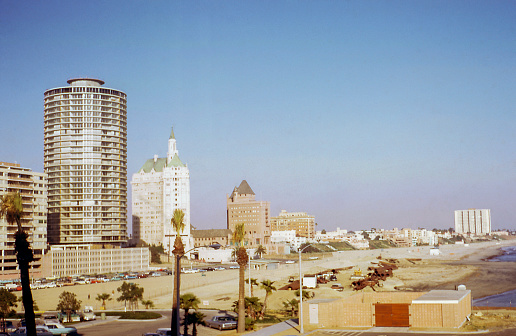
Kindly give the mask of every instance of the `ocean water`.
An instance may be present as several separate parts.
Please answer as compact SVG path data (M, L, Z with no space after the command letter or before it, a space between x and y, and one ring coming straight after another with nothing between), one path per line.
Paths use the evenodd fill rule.
M503 293L482 298L473 300L473 306L480 306L503 307L516 307L516 290L512 290ZM488 260L491 262L516 262L516 246L511 246L502 248L503 254L490 259Z
M507 292L478 299L473 300L473 306L479 306L500 307L516 307L516 290L512 290Z
M516 262L516 246L511 246L507 247L500 248L504 253L501 255L489 259L489 261L498 262Z

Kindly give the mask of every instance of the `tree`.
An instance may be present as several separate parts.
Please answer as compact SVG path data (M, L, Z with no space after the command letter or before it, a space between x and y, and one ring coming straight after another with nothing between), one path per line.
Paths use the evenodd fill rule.
M238 249L238 247L236 247L232 250L231 255L231 259L232 261L236 261L237 257Z
M190 309L198 309L198 304L200 303L200 299L192 293L186 293L186 294L180 296L180 307L184 309L184 335L188 335L188 328L189 322L188 318Z
M255 254L259 256L260 260L262 257L262 255L266 254L266 250L265 247L260 244L257 248L255 252Z
M5 217L10 226L16 223L18 228L15 234L15 249L20 272L20 278L22 286L23 305L25 312L26 328L28 336L36 336L36 331L35 316L33 306L33 299L30 287L29 265L34 259L32 250L27 239L28 235L24 230L21 223L21 218L23 213L22 198L18 192L11 192L0 197L0 217Z
M237 262L239 266L239 293L238 308L238 312L237 333L243 333L245 330L245 285L244 281L245 275L245 268L247 264L248 260L248 256L246 251L244 247L243 247L245 239L245 228L244 223L236 225L234 230L232 239L234 243L238 246L237 257Z
M60 300L55 310L67 312L66 313L68 322L69 321L71 321L71 315L73 311L75 311L79 310L81 305L81 301L77 299L76 295L77 294L65 291L60 294L59 298Z
M263 280L260 287L265 290L265 296L261 313L261 318L263 318L265 314L266 309L266 305L268 297L272 292L277 290L275 286L273 286L274 281L268 280Z
M107 293L103 293L101 294L97 294L96 300L99 301L103 302L102 303L103 310L106 310L106 301L108 301L112 300L111 295Z
M244 308L244 317L246 316L254 320L257 316L257 313L261 311L263 306L258 297L245 297ZM234 311L239 311L239 302L238 300L233 303L232 308L233 306ZM239 318L240 320L240 316L239 314Z
M295 299L293 299L282 302L283 305L287 314L290 316L296 316L297 314L298 307L299 303L299 300Z
M128 283L124 281L122 285L116 289L122 295L116 300L120 302L124 300L124 304L128 304L126 303L129 302L129 310L133 310L138 307L138 301L142 300L143 296L144 288L139 287L136 283Z
M324 229L322 229L321 234L326 234L326 230Z
M187 319L188 323L193 325L192 332L192 336L197 336L197 325L205 325L204 317L205 319L206 315L200 312L196 311L195 313L189 314Z
M5 332L5 318L15 314L15 310L12 308L17 306L17 297L6 289L1 287L0 292L0 320L3 332Z
M251 297L255 296L253 294L253 286L258 286L258 284L257 279L253 278L250 279L250 282L248 277L246 280L245 278L245 283L246 283L250 285Z
M151 246L149 248L151 255L151 263L157 264L161 264L161 258L159 250L155 245Z
M303 298L303 301L313 298L315 295L315 293L313 291L311 295L310 292L305 290L303 290L302 294ZM300 289L299 289L295 291L295 296L298 297L299 297L300 292Z
M141 303L147 308L145 309L154 308L154 304L152 300L141 300Z
M175 276L176 282L175 287L173 293L173 304L172 311L171 328L173 333L179 331L179 318L178 314L179 302L178 291L179 293L180 275L181 270L180 267L180 261L185 252L184 246L180 235L183 231L185 227L184 220L185 215L183 211L179 209L175 209L171 221L172 226L176 233L176 237L174 243L174 248L172 252L175 257Z

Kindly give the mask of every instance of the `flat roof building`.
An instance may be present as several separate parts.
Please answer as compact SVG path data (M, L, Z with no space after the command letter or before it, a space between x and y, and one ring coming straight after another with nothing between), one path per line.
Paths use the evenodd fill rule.
M28 240L33 250L35 260L30 264L33 275L38 274L41 270L41 258L47 247L47 183L46 174L42 173L34 172L30 169L21 167L20 164L12 163L0 162L0 195L4 195L11 192L19 192L22 199L23 211L21 222L22 227L28 235ZM19 274L14 245L15 241L14 235L17 230L17 225L10 226L4 217L0 217L0 278L7 279L18 278Z
M122 246L127 240L127 95L121 91L103 87L103 80L85 78L68 79L69 86L50 89L44 92L44 170L48 175L48 243L53 244L95 244L101 247Z
M315 220L314 216L309 215L305 212L287 212L286 210L282 210L278 216L271 218L271 231L283 231L294 230L296 231L296 235L300 237L313 238L315 237Z

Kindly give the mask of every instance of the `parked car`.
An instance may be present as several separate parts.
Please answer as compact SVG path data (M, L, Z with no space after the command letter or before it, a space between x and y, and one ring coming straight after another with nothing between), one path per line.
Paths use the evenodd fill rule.
M79 314L78 314L74 311L73 311L70 316L70 319L68 319L68 314L67 316L66 312L61 312L59 315L59 320L63 323L76 322L80 322L81 319Z
M46 321L45 325L53 335L77 335L77 329L74 327L66 327L60 323L51 321Z
M91 321L96 319L96 316L94 312L93 311L93 307L91 306L85 306L84 310L80 312L80 317L82 321Z
M56 313L48 312L46 312L42 314L41 317L42 318L44 322L51 321L59 322L59 315Z
M172 336L172 332L171 328L159 328L158 330L157 328L156 334L162 336Z
M37 336L53 336L52 332L45 326L37 325L36 328L36 332ZM11 336L27 336L26 327L19 327L19 328L14 331L15 332L10 333Z
M5 332L12 332L16 330L16 328L13 323L13 322L8 320L4 320L1 324L0 322L0 329L4 330L5 328Z
M215 316L211 318L213 319L206 320L206 326L213 328L220 329L218 330L236 329L237 325L237 322L235 318L231 316L225 315L223 316Z

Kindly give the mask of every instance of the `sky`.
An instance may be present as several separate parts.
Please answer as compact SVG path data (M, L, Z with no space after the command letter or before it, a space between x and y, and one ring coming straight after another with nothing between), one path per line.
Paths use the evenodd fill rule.
M80 1L0 1L0 161L16 162L35 171L43 171L43 94L46 89L67 86L67 79L83 77L102 79L107 87L124 91L128 96L128 181L154 153L164 158L171 126L174 130L180 158L190 169L192 225L199 229L226 228L226 197L244 178L255 192L257 200L270 201L272 217L282 210L306 212L316 217L317 230L385 228L449 228L454 226L454 211L472 208L491 209L493 229L516 229L516 159L516 1L408 1Z

